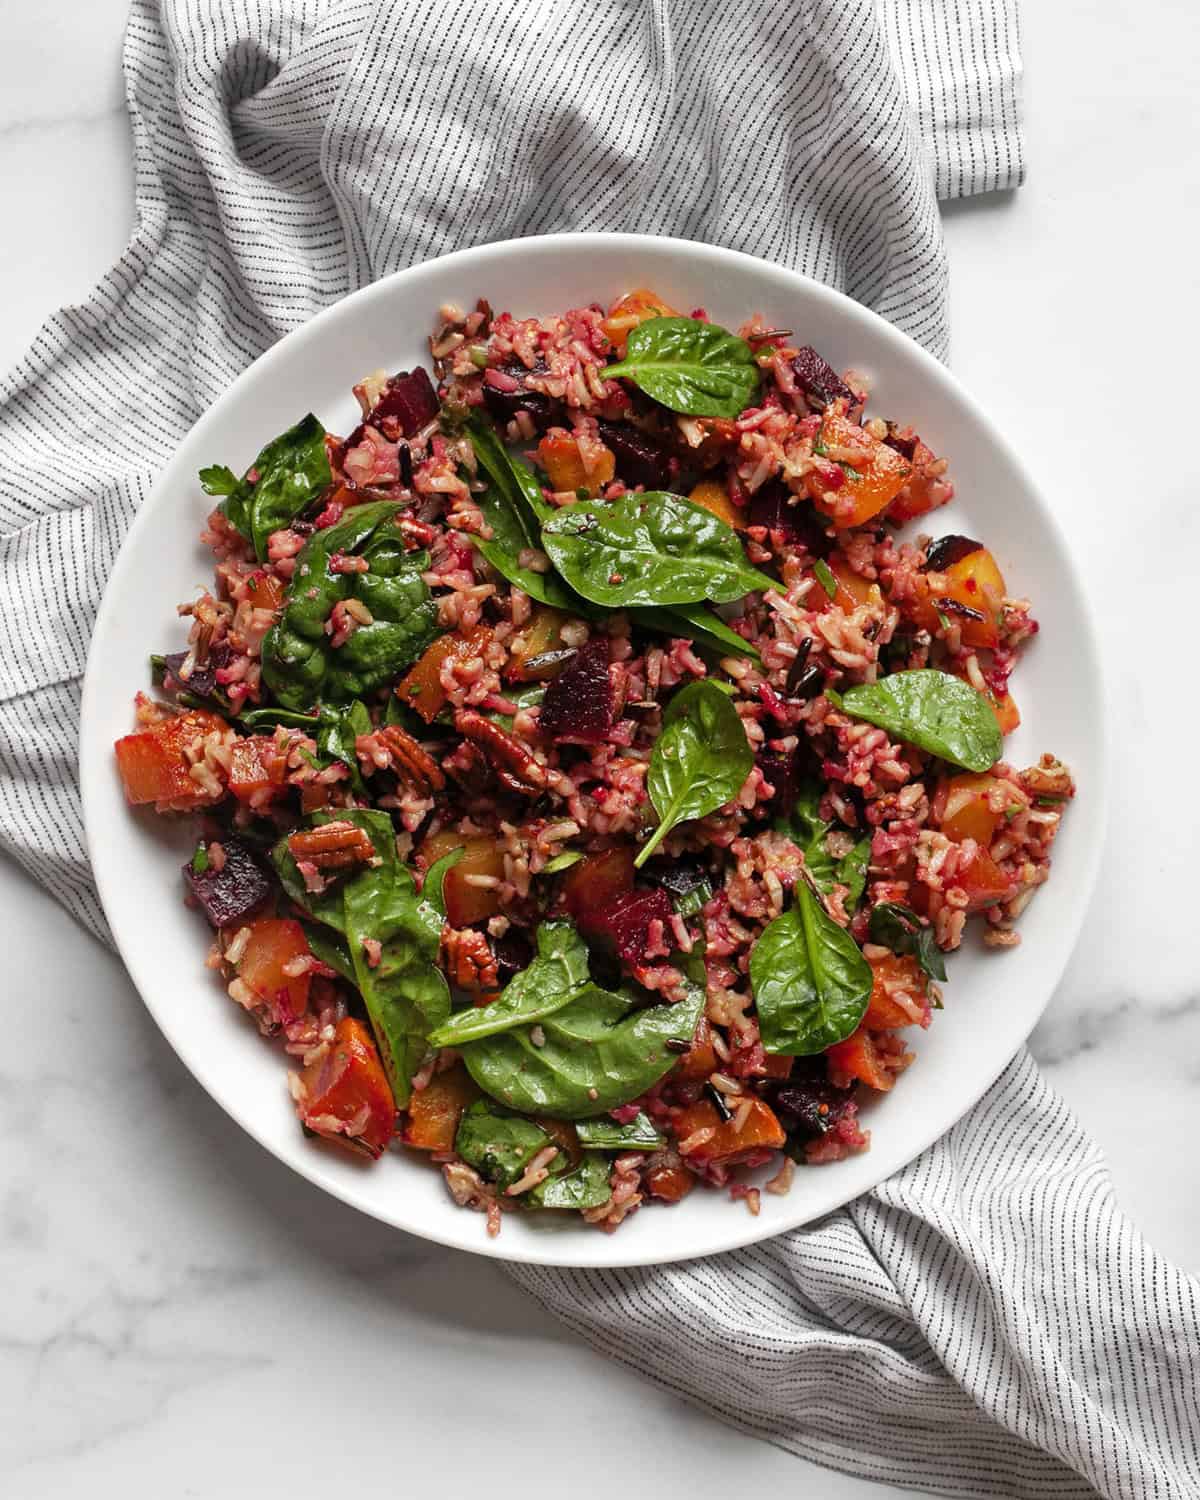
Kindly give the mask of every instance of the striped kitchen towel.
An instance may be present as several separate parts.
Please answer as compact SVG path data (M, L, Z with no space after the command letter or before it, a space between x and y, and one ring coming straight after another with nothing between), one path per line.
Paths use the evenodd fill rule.
M946 354L946 277L936 200L1016 185L1022 174L1014 0L458 0L134 0L124 56L136 161L137 227L126 253L87 301L53 316L0 390L0 843L102 939L107 935L87 866L75 773L79 682L98 598L128 523L184 431L250 359L328 302L384 273L467 244L542 231L614 229L666 233L724 244L806 270L868 303L940 355ZM919 1161L850 1208L774 1242L697 1264L618 1273L514 1269L519 1282L602 1349L727 1421L816 1460L877 1479L959 1495L1199 1496L1196 1287L1148 1251L1114 1208L1101 1160L1023 1056L966 1119Z

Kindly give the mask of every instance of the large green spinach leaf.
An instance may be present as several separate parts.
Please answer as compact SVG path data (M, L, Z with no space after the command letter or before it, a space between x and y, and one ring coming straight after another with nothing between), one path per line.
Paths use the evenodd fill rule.
M695 416L735 418L748 406L759 387L759 372L751 346L716 324L679 316L646 319L629 333L624 360L603 370L604 378L628 377L648 395L674 412Z
M891 674L872 684L861 684L845 690L836 701L847 714L880 727L889 734L971 771L987 772L1002 756L1003 740L995 715L986 699L962 679L934 669L915 669Z
M707 600L727 604L753 591L776 588L775 581L752 567L734 530L702 507L669 492L631 493L612 501L580 501L562 507L542 526L542 545L567 583L587 600L610 609L687 605Z
M532 1208L581 1210L602 1206L611 1196L608 1159L597 1152L585 1151L578 1165L569 1171L549 1177L529 1191L526 1199Z
M462 1115L455 1141L455 1149L458 1155L489 1181L505 1189L519 1179L532 1159L551 1142L548 1134L533 1121L499 1108L490 1100L480 1099L473 1102Z
M360 867L340 883L332 883L319 893L308 892L284 837L274 846L273 859L285 892L313 918L345 937L345 951L372 1027L397 1105L402 1107L410 1097L412 1077L429 1047L429 1036L450 1014L450 991L437 961L445 914L442 890L445 873L462 855L456 849L432 866L419 893L411 872L398 859L392 822L386 813L357 808L312 814L309 826L318 827L332 821L350 821L366 831L372 842L377 863ZM344 974L343 949L331 941L320 956ZM379 963L371 965L364 943L371 938L380 943Z
M664 715L662 731L653 748L647 782L649 793L660 821L656 831L634 860L638 867L647 860L670 830L681 822L706 816L737 796L753 766L753 755L740 718L729 696L710 680L701 680L688 685L673 697Z
M483 1006L469 1007L456 1013L430 1036L430 1044L437 1047L458 1047L467 1042L543 1020L568 1004L581 986L589 981L588 950L572 924L566 921L550 921L541 923L536 934L537 954L523 971L514 977L495 1001Z
M891 949L896 954L914 956L924 973L934 980L945 982L947 978L944 956L938 946L932 927L923 923L915 911L901 904L885 902L871 909L869 921L869 937L872 942Z
M750 975L764 1051L772 1054L803 1055L817 1053L849 1036L859 1025L866 1010L872 986L872 970L851 935L831 919L805 883L796 886L795 905L768 924L751 952Z
M595 1116L638 1097L667 1072L677 1059L667 1043L691 1043L706 996L699 986L689 986L686 998L674 1004L640 1006L635 995L609 992L589 983L563 1008L537 1024L468 1043L461 1051L470 1074L485 1092L506 1105L523 1112L573 1120Z
M477 416L467 422L467 432L478 460L494 487L500 490L518 516L522 526L533 539L528 545L535 545L540 525L555 513L555 507L545 500L540 482L527 464L509 452L493 430Z
M323 425L311 413L264 448L247 474L239 480L226 465L213 465L201 470L198 478L208 494L223 496L221 508L230 524L253 543L258 560L266 560L269 534L286 527L323 493L332 481Z
M400 507L390 501L355 507L334 526L316 532L302 550L278 620L264 638L261 650L263 678L278 702L288 709L304 710L319 702L345 702L362 697L388 682L420 655L438 633L437 607L421 574L430 566L428 553L406 553L401 534L392 522ZM324 628L336 604L354 598L368 609L373 623L361 625L340 647L334 649ZM330 561L338 553L364 556L370 565L367 572L334 572Z

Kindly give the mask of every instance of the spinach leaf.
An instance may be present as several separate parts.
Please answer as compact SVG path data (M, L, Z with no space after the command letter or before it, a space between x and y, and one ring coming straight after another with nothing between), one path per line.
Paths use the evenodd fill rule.
M429 565L428 553L406 553L401 533L391 524L400 507L390 501L354 507L338 524L315 533L302 550L278 620L264 636L261 653L263 678L279 703L286 709L303 710L318 702L346 702L363 696L386 683L421 654L438 633L437 607L421 575ZM333 648L324 628L336 603L355 598L370 612L372 623L360 626L340 648ZM330 564L335 553L353 553L368 558L368 572L333 573Z
M612 501L579 501L562 507L542 525L542 545L567 583L587 600L611 609L700 603L706 599L719 603L732 602L753 591L776 588L775 581L751 567L735 531L710 512L678 495L661 492L630 493Z
M656 831L634 860L640 867L672 828L678 823L706 816L737 796L753 766L753 756L740 718L729 697L712 682L702 679L686 686L673 697L664 715L663 730L653 748L647 782L649 793L660 820Z
M498 488L494 487L480 497L480 508L493 533L489 540L471 533L469 541L501 576L539 602L570 613L591 616L594 612L554 573L540 573L521 564L519 558L522 550L542 547L540 533L535 530L531 535L525 530L517 513Z
M576 1122L576 1129L580 1143L587 1148L610 1151L655 1150L665 1145L665 1138L657 1129L644 1111L640 1111L634 1119L622 1125L608 1116Z
M858 1027L866 1010L873 982L871 968L849 933L830 918L806 884L797 883L795 905L768 924L751 952L750 974L764 1050L770 1054L803 1055L818 1053L849 1036Z
M1000 759L1003 747L1002 736L994 714L985 697L961 679L935 669L918 669L891 674L875 683L853 686L840 695L839 706L849 715L880 727L891 735L973 772L986 772Z
M310 950L315 957L333 969L346 981L357 988L355 970L344 938L330 929L315 923L304 923L305 935Z
M865 837L853 846L837 864L837 882L848 888L844 903L846 913L853 913L864 892L870 862L872 841L870 837Z
M944 956L937 944L932 927L922 922L915 911L898 903L886 902L872 908L869 920L869 937L872 942L891 949L896 954L914 956L927 977L944 983L947 979Z
M759 386L759 372L751 346L716 324L684 317L673 316L648 319L629 332L624 360L603 370L604 378L626 377L660 404L684 415L735 418L749 405Z
M467 1043L461 1051L469 1072L486 1094L519 1111L572 1120L591 1117L637 1098L667 1072L677 1059L667 1043L691 1043L706 998L702 987L689 985L687 996L677 1003L640 1006L630 993L611 993L589 983L567 1005L539 1024L540 1045L532 1039L530 1026Z
M532 1159L552 1141L547 1133L533 1121L500 1109L488 1099L478 1099L468 1107L461 1118L455 1140L455 1149L458 1155L488 1180L503 1188L518 1180Z
M267 540L272 532L286 527L323 493L332 481L323 425L311 413L263 448L252 466L240 480L225 465L214 465L200 470L199 479L207 494L224 496L221 508L230 524L254 544L256 556L261 561L267 557ZM258 475L253 483L247 478L252 472Z
M265 729L280 726L302 729L316 740L318 761L323 768L337 760L350 769L350 785L356 793L363 794L365 789L355 750L356 736L372 732L369 711L361 701L355 701L345 708L323 705L309 713L269 707L245 711L238 718L239 726L249 730Z
M467 422L467 432L479 463L495 487L499 489L517 515L522 528L534 539L527 544L536 546L540 525L555 513L555 507L545 500L540 482L529 466L508 451L492 429L476 416Z
M378 864L361 866L341 883L332 883L318 894L308 892L284 837L275 846L272 857L284 891L311 917L345 937L345 953L367 1012L398 1107L403 1107L411 1094L411 1079L427 1050L429 1036L450 1014L450 992L437 961L444 915L442 884L445 873L462 854L456 849L432 866L419 894L412 873L398 861L392 819L385 813L360 808L314 813L308 825L318 827L332 821L349 821L364 829L371 839ZM331 940L321 957L344 973L342 946ZM380 963L370 966L363 942L373 938L381 943Z
M608 1159L596 1152L586 1151L576 1168L558 1175L552 1175L530 1190L526 1197L528 1205L535 1208L579 1210L598 1207L607 1202L611 1196Z
M691 641L693 645L706 648L722 656L735 654L761 664L761 658L757 649L740 636L714 612L698 604L653 608L635 608L629 612L633 622L645 629L672 637Z
M839 583L828 564L822 558L817 558L813 565L814 572L822 588L830 600L836 599Z
M429 1037L430 1045L437 1047L457 1047L466 1042L540 1021L567 1005L581 986L589 980L588 950L572 924L566 920L541 923L536 934L537 954L525 969L513 978L497 999L486 1005L469 1007L454 1014Z

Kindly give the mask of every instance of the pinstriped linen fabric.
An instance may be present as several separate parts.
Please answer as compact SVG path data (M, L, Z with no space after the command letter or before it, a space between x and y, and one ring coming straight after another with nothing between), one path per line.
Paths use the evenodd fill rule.
M97 601L126 527L180 436L247 362L330 300L389 271L469 243L549 230L635 229L708 239L793 265L848 290L944 356L946 278L936 200L1019 184L1018 54L1014 0L460 0L451 10L434 0L134 0L124 59L136 157L137 227L126 253L86 302L55 314L0 388L0 843L102 939L108 935L89 877L75 779L79 682ZM603 1350L728 1421L816 1460L876 1478L961 1495L1199 1496L1196 1287L1146 1249L1114 1208L1101 1159L1022 1056L970 1116L918 1162L848 1209L772 1243L700 1264L626 1272L513 1271L519 1282Z

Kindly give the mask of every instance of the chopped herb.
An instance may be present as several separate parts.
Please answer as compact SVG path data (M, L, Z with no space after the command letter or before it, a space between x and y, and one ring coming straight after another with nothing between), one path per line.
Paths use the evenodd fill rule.
M560 853L549 860L543 868L542 873L547 874L554 874L565 870L582 860L584 856L581 852L568 850Z
M210 861L205 844L201 843L196 849L191 862L192 871L197 874L202 874L208 870Z
M835 599L838 591L838 582L828 564L822 559L818 558L814 563L814 573L830 600Z

